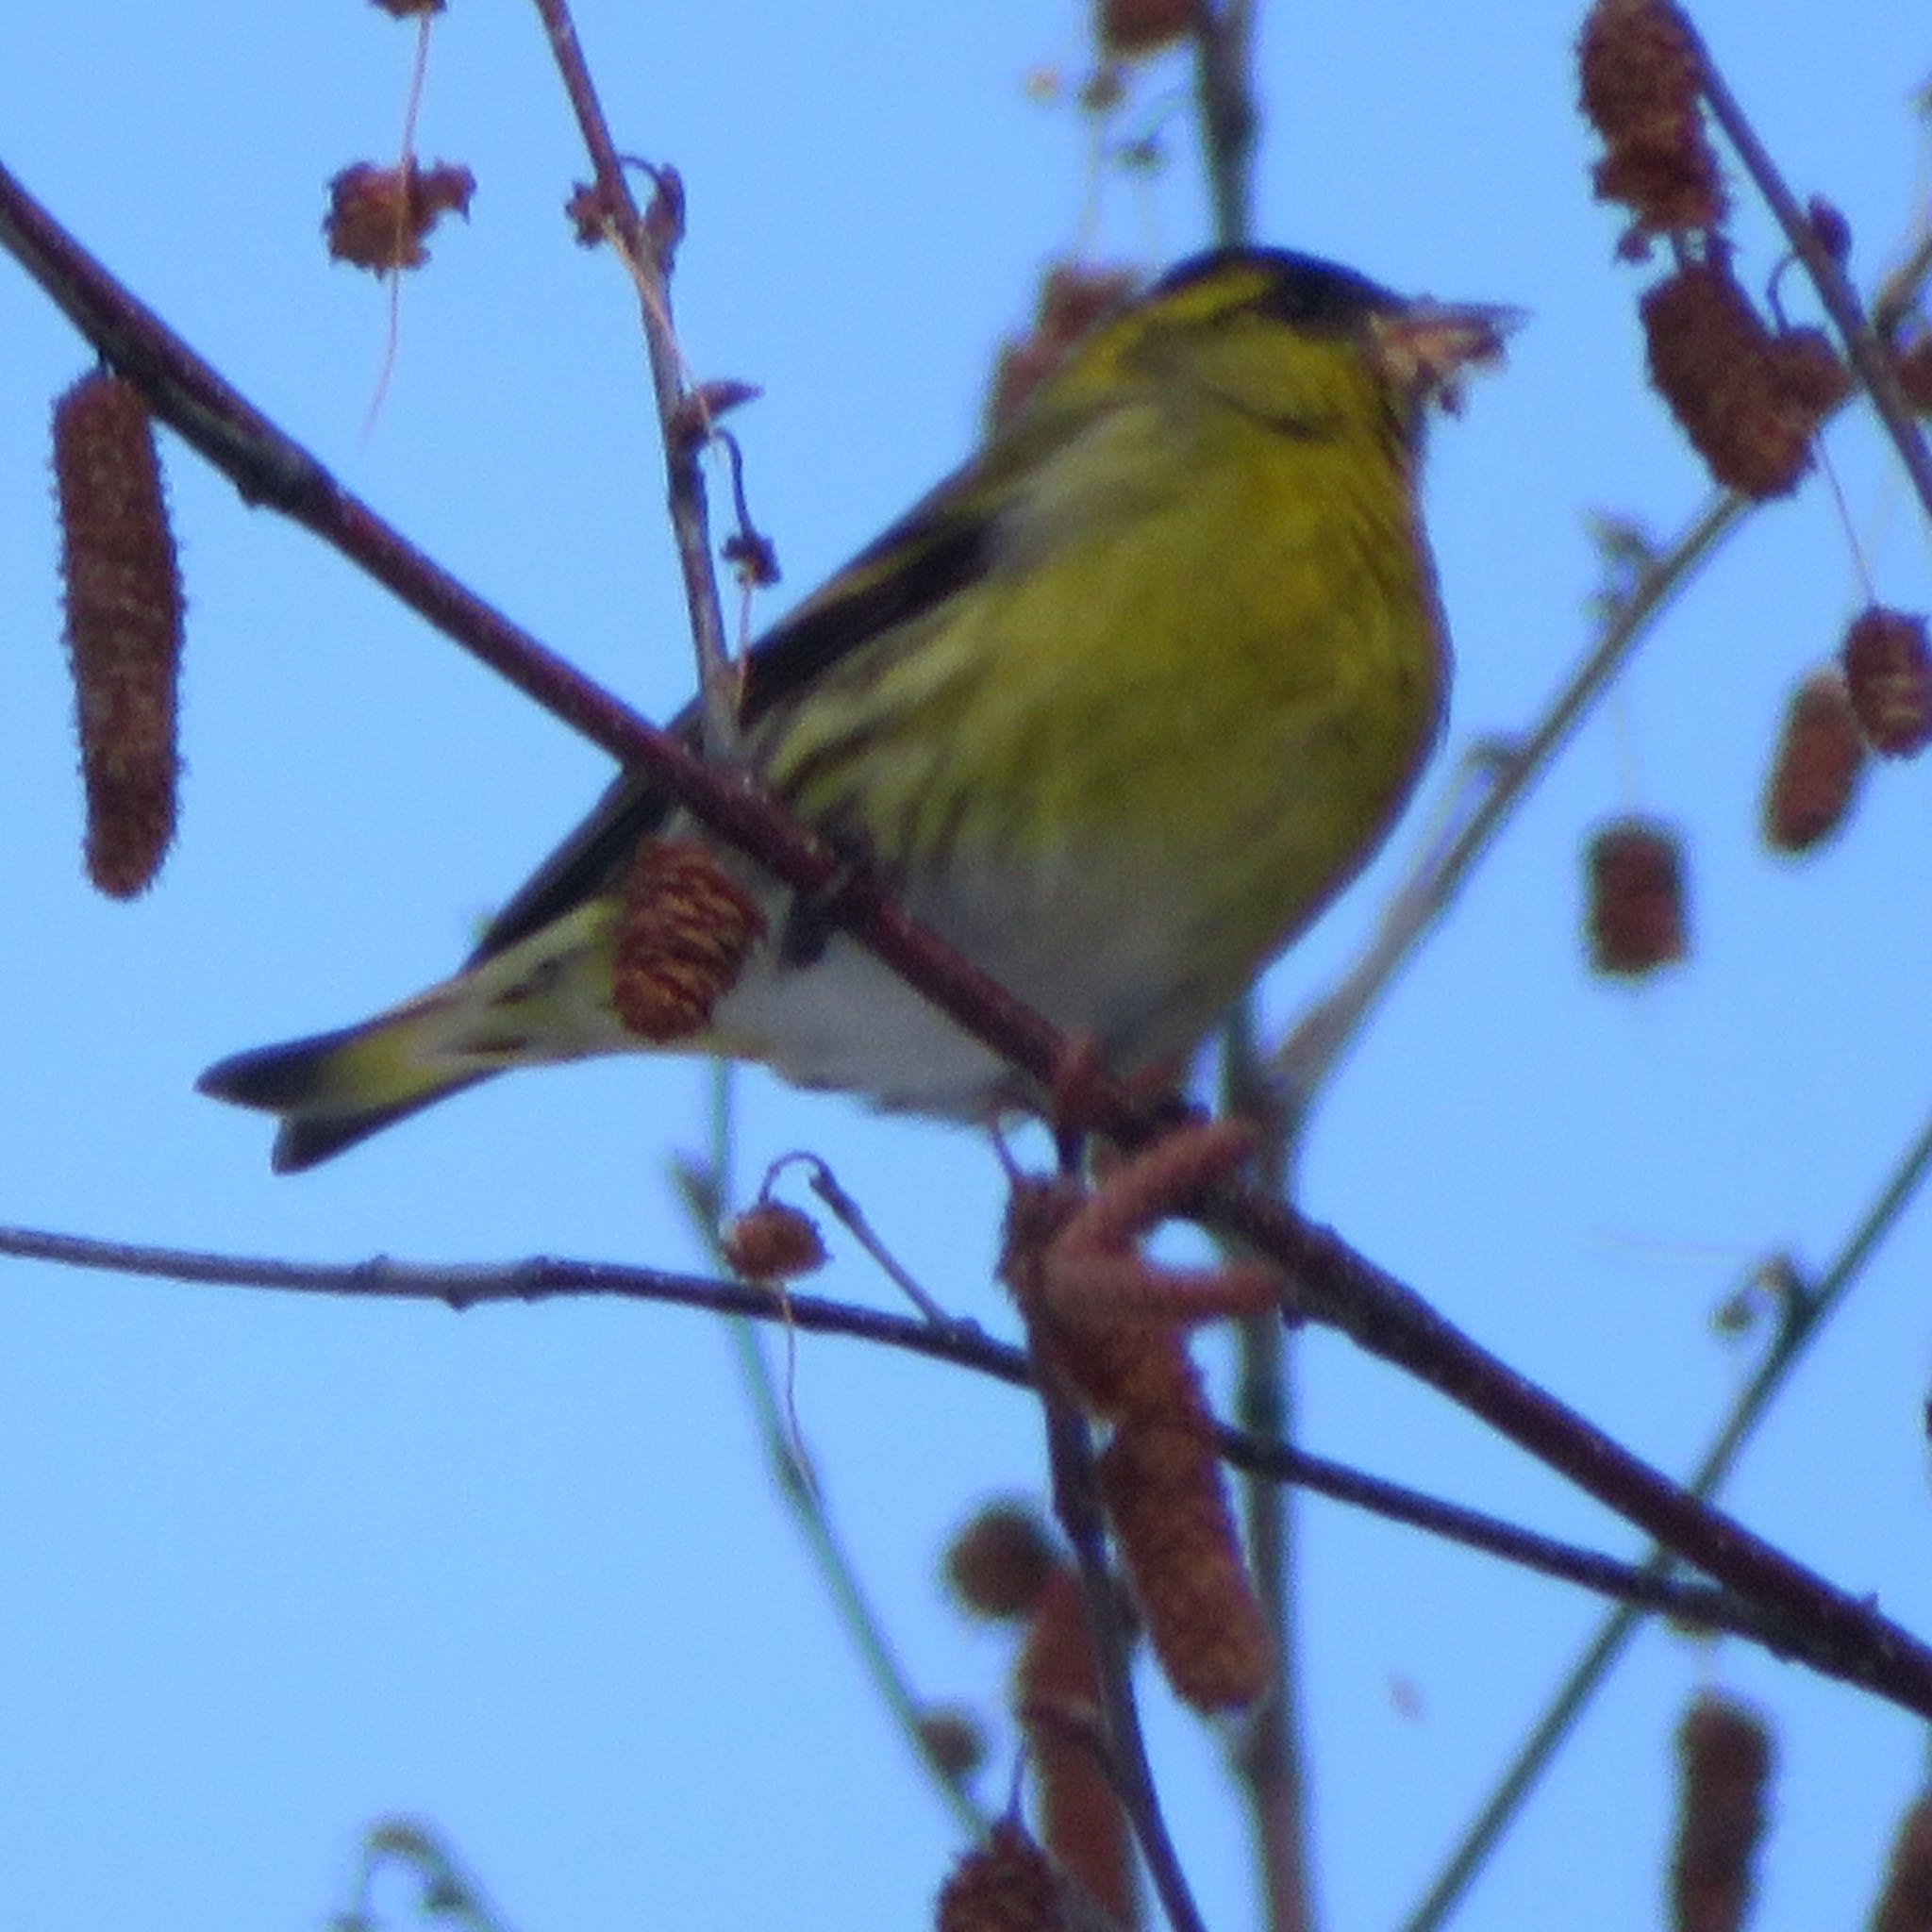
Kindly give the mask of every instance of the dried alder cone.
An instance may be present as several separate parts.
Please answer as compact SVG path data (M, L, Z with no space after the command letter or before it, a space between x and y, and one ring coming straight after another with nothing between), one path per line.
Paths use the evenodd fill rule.
M924 1710L917 1720L917 1736L928 1759L941 1775L953 1782L966 1780L983 1765L989 1753L985 1732L973 1713L960 1707L950 1707Z
M1908 1807L1896 1833L1884 1884L1871 1921L1871 1932L1932 1932L1932 1797L1922 1796Z
M73 675L87 809L86 865L93 884L109 895L131 898L153 882L175 831L177 791L177 693L184 603L149 411L134 386L103 371L78 380L57 403L53 422L54 464L61 531L67 641Z
M1691 1705L1677 1733L1681 1774L1677 1831L1671 1874L1674 1932L1737 1932L1744 1922L1753 1889L1752 1859L1763 1831L1765 1791L1771 1769L1773 1742L1761 1719L1743 1706L1707 1694Z
M1899 758L1916 755L1932 740L1932 648L1928 648L1926 620L1915 614L1872 606L1850 625L1840 654L1853 708L1871 748L1884 756Z
M1808 328L1771 332L1718 251L1706 260L1687 262L1647 291L1640 304L1652 381L1718 482L1758 500L1792 491L1809 466L1811 439L1825 415L1848 392L1850 378L1822 332Z
M1683 866L1680 841L1674 833L1648 820L1628 818L1601 828L1590 841L1587 858L1589 883L1589 934L1592 962L1598 972L1618 976L1641 976L1685 957L1687 950Z
M1051 1574L1032 1615L1013 1674L1013 1707L1027 1742L1027 1765L1035 1789L1035 1809L1041 1839L1064 1870L1121 1926L1139 1921L1130 1828L1108 1774L1099 1675L1079 1572L1064 1561Z
M763 1199L725 1224L719 1242L725 1261L740 1277L752 1282L785 1281L816 1272L828 1258L819 1228L811 1217L785 1203Z
M1063 1562L1048 1531L1031 1507L1016 1503L997 1503L983 1507L952 1540L944 1558L945 1578L958 1603L974 1614L996 1621L1028 1617L1037 1609L1051 1578Z
M467 215L476 183L470 169L442 162L425 168L411 158L397 168L359 162L341 171L330 183L330 208L323 226L331 258L378 274L420 266L428 259L425 240L445 211Z
M1004 1819L994 1825L986 1841L970 1849L959 1861L940 1893L936 1915L937 1932L1058 1932L1068 1924L1062 1908L1058 1877L1047 1856L1018 1824Z
M1866 744L1843 676L1836 667L1825 667L1806 679L1791 696L1766 792L1762 818L1765 842L1775 851L1795 854L1809 851L1840 828L1848 814L1868 758Z
M1606 155L1592 170L1597 198L1629 206L1637 218L1620 252L1641 258L1648 234L1716 229L1724 217L1725 197L1717 164L1706 136L1700 99L1704 62L1696 36L1678 8L1666 0L1599 0L1586 18L1577 50L1582 107L1605 142Z
M767 922L748 893L724 872L708 849L690 841L646 840L632 859L615 946L612 1004L625 1027L645 1040L659 1044L691 1038L705 1029L716 1004L736 982L750 953L764 935Z

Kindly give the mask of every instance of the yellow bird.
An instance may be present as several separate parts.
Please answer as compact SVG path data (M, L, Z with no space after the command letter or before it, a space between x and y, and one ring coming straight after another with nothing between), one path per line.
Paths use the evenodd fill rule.
M1444 711L1449 657L1416 495L1424 415L1465 365L1497 353L1508 311L1405 299L1341 267L1286 252L1240 248L1190 260L1095 326L978 452L754 646L742 666L743 752L793 812L884 877L916 916L1124 1074L1182 1058L1374 851L1413 786ZM885 1107L966 1119L1040 1101L988 1050L756 867L708 838L644 776L620 775L585 822L507 905L456 976L358 1026L228 1058L202 1076L203 1091L282 1116L274 1166L302 1170L441 1096L507 1068L652 1046L612 1007L616 938L639 849L706 847L745 894L758 941L678 1049L760 1061L799 1085L854 1091Z

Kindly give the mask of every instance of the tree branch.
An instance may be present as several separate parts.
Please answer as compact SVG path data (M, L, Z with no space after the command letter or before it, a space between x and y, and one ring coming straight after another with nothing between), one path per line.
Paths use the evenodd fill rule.
M0 167L0 243L16 254L115 367L140 386L155 409L255 501L265 502L303 524L560 720L651 775L710 829L793 889L815 896L827 922L852 935L955 1021L1049 1090L1067 1058L1066 1042L1040 1015L943 943L741 773L710 765L676 737L654 728L443 572L339 484L321 464L246 403L90 257ZM1905 1631L1695 1500L1436 1315L1418 1295L1326 1230L1252 1191L1224 1185L1199 1204L1203 1221L1281 1264L1298 1285L1284 1316L1323 1320L1446 1394L1684 1557L1782 1621L1812 1625L1847 1677L1932 1717L1932 1654ZM1111 1078L1095 1076L1083 1087L1087 1124L1126 1148L1142 1147L1171 1125L1171 1116Z

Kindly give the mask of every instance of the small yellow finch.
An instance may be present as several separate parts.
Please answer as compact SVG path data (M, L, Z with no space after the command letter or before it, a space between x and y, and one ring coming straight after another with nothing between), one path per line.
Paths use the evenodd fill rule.
M1441 724L1449 659L1415 493L1424 410L1465 365L1496 353L1507 312L1406 300L1342 268L1286 252L1229 249L1189 261L1091 330L978 453L759 641L744 661L741 710L744 755L791 809L892 884L913 914L1125 1074L1161 1067L1185 1055L1372 853L1409 791ZM495 918L454 978L358 1026L228 1058L202 1077L203 1091L282 1115L274 1166L305 1169L445 1093L506 1068L648 1046L612 1008L615 940L639 848L703 846L747 893L761 938L679 1049L758 1059L800 1085L856 1091L887 1107L967 1118L1031 1101L995 1057L755 867L702 834L648 779L620 774L591 815Z

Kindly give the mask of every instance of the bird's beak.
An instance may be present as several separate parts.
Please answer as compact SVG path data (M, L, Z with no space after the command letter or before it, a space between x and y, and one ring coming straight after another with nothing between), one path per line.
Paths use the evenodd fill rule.
M1424 298L1395 311L1377 314L1371 319L1373 351L1388 382L1421 404L1433 398L1453 413L1461 406L1460 376L1468 369L1499 363L1506 338L1527 320L1526 310L1500 306L1442 304Z

